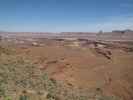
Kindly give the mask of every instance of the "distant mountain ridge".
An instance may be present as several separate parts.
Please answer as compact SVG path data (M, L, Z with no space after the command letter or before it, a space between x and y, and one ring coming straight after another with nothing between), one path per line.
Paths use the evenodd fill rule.
M111 32L122 33L128 33L129 32L130 33L131 32L132 34L133 30L127 29L125 30L114 30Z
M127 29L125 30L114 30L111 32L103 32L101 31L96 33L92 32L62 32L58 33L46 32L10 32L0 31L0 35L4 37L18 38L19 36L19 38L23 37L32 38L79 38L83 39L96 40L104 40L117 41L121 40L119 41L133 41L133 30Z

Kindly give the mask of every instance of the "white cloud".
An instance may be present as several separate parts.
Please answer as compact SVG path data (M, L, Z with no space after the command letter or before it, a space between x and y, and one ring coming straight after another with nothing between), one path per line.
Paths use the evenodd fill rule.
M115 20L115 18L107 22L105 22L99 25L99 29L100 27L101 29L106 31L117 30L131 29L133 29L133 22L132 24L133 20L133 17L128 18L130 17L126 17L124 18L118 18L120 19L116 18Z

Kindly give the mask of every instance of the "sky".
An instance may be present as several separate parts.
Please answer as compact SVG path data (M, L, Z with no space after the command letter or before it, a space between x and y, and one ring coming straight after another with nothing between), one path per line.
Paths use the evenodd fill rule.
M99 30L108 31L116 30L133 29L133 0L0 0L0 29L1 31L22 32L98 32Z

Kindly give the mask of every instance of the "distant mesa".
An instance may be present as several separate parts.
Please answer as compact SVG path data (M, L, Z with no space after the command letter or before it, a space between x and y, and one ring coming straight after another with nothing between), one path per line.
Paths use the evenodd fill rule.
M133 33L133 30L129 29L125 29L127 30L114 30L111 32L116 33Z

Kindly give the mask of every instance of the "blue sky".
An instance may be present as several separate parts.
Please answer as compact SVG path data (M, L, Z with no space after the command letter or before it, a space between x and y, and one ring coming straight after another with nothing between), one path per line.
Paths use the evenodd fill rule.
M73 31L78 32L76 31L81 31L85 32L88 31L92 32L96 32L100 30L107 31L109 31L117 29L133 29L133 0L0 0L0 30L9 31L24 31L29 32L27 31L36 32L56 32Z

